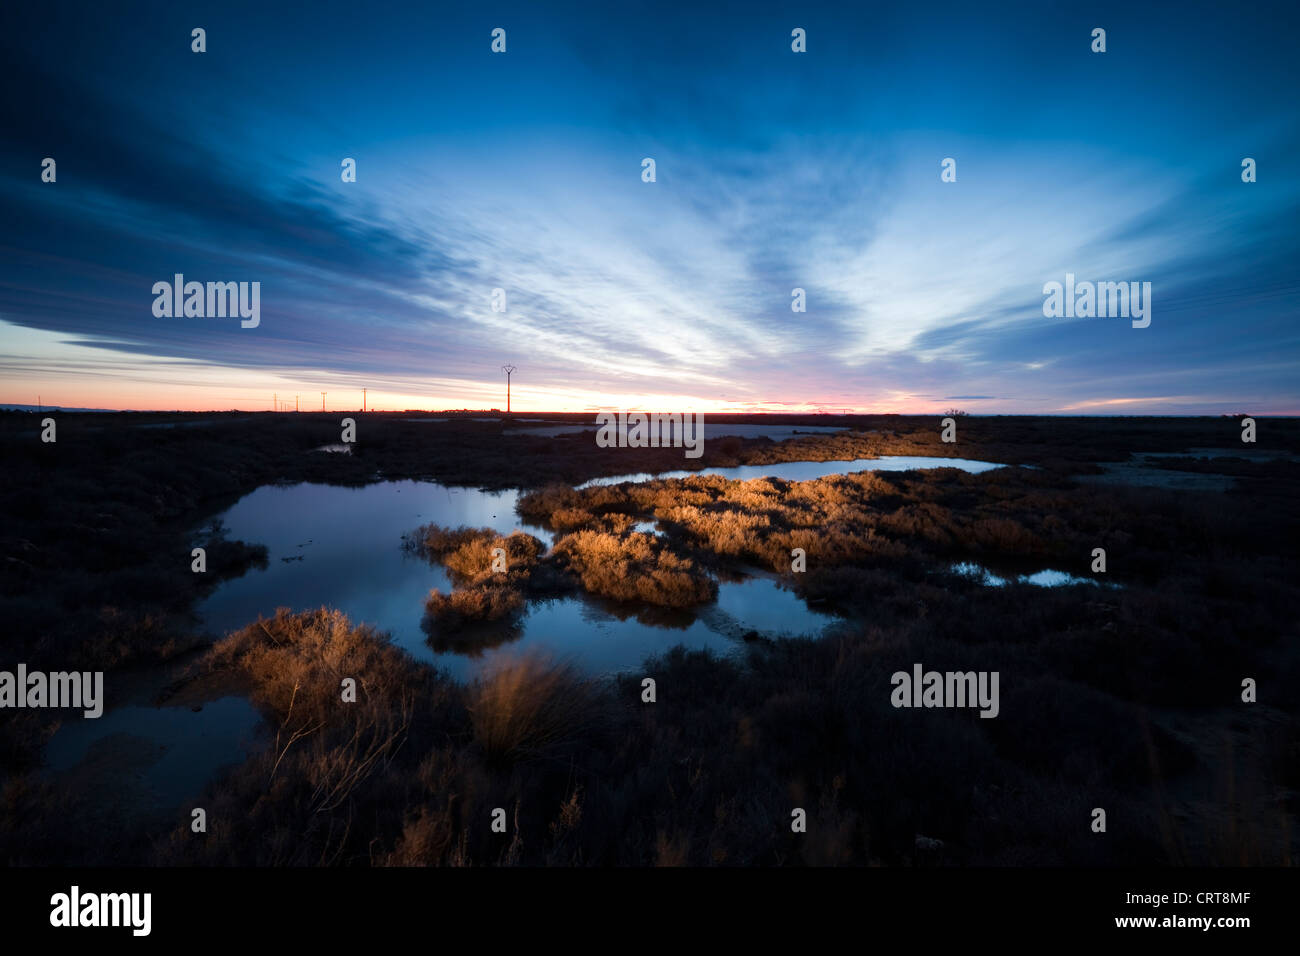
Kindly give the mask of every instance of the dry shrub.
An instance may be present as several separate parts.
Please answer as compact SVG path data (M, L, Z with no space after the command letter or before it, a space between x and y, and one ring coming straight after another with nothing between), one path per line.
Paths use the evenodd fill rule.
M482 538L495 536L495 532L490 529L472 528L464 526L452 529L430 523L415 530L406 539L409 547L426 556L439 558L456 550L466 544Z
M569 531L592 524L596 517L589 511L578 508L561 508L550 514L549 519L550 528L560 531Z
M467 720L457 685L392 645L387 636L364 626L352 627L341 611L322 609L295 615L281 609L273 619L258 621L220 642L206 658L210 670L233 670L251 686L250 695L269 723L272 740L206 792L211 828L208 840L197 842L183 825L155 847L155 862L262 865L317 865L366 861L374 845L391 841L401 828L391 809L412 799L414 762L420 750ZM356 701L342 701L341 690L343 678L356 680ZM362 818L372 822L367 829L355 825Z
M592 498L584 492L576 490L568 484L554 483L526 495L521 496L516 506L516 512L522 517L535 523L549 526L558 530L558 526L549 524L555 513L567 510L576 510L585 506Z
M458 583L473 585L485 582L499 572L493 572L494 550L503 548L506 558L506 574L510 580L527 580L530 572L538 563L546 547L540 540L519 531L504 537L492 529L462 527L451 529L428 523L406 536L406 546L413 551L443 564Z
M545 549L542 542L527 534L516 532L506 537L500 536L488 530L486 533L462 543L454 550L443 555L442 560L454 579L467 584L477 584L501 576L501 572L493 572L494 550L501 549L505 551L506 576L510 578L527 578L529 572L537 563Z
M578 576L584 588L593 593L619 600L642 600L652 604L671 607L686 607L705 602L716 596L717 586L703 568L690 559L676 554L655 535L636 533L623 536L593 531L580 531L565 536L556 543L555 550Z
M515 617L524 609L525 601L519 592L508 587L487 585L456 590L447 595L436 589L431 590L425 602L426 617L438 632L453 632L478 622L493 622Z
M323 608L296 615L281 607L273 619L260 619L216 644L207 659L210 670L232 668L245 673L253 682L252 698L257 705L280 716L292 712L295 718L324 725L339 721L338 695L341 678L352 677L358 681L358 699L375 694L397 693L411 675L403 654L389 643L387 636L366 625L353 627L344 612Z
M538 656L500 659L469 686L466 692L474 739L490 761L513 761L552 755L566 745L579 741L592 727L599 714L600 690L595 682L582 676L571 666L550 662Z

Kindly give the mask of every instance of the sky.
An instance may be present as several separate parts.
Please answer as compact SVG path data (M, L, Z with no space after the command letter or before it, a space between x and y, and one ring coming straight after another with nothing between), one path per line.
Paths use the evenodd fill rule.
M504 408L507 363L514 411L643 408L665 410L1153 414L1300 414L1300 130L1297 4L965 3L343 3L53 3L10 5L0 45L0 403L148 409L317 408L397 408ZM1044 316L1045 283L1075 281L1151 282L1150 326L1135 329L1127 318ZM155 315L155 282L259 282L260 322L246 329L236 317ZM1245 157L1255 159L1257 182L1241 181ZM193 28L206 30L206 52L192 51ZM793 29L806 31L806 53L791 50ZM505 53L491 51L493 29L505 29ZM1092 52L1096 27L1106 29L1106 52ZM44 158L55 159L55 182L41 181ZM343 159L355 159L356 182L342 180ZM792 311L793 289L804 289L806 312ZM955 159L955 181L942 181L944 159Z

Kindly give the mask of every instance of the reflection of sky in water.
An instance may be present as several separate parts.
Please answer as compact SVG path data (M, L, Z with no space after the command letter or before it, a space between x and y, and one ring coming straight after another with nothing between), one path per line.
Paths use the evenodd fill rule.
M459 678L467 677L481 665L502 654L511 655L539 651L562 660L570 661L589 673L598 674L637 669L648 656L665 652L678 643L694 649L709 648L721 654L728 654L736 645L725 636L712 630L700 619L683 628L661 627L643 623L634 617L622 620L578 596L533 603L523 623L523 636L516 640L485 651L480 658L471 658L448 654L438 655L437 663Z
M995 574L978 564L971 562L962 562L952 566L951 570L956 573L977 579L986 586L1002 587L1012 582L1029 584L1044 587L1054 587L1079 584L1091 584L1103 587L1119 587L1117 583L1102 581L1097 579L1075 576L1061 570L1045 569L1029 574L1002 576Z
M424 599L431 588L451 590L446 571L402 550L402 536L431 521L444 526L489 527L504 534L520 529L550 542L551 534L526 526L514 512L518 490L488 492L405 480L356 488L310 484L261 487L220 515L231 538L268 546L268 566L222 584L198 609L205 626L220 635L284 607L301 610L323 606L338 607L356 623L368 623L391 633L396 644L464 680L498 655L538 651L573 662L592 674L639 669L646 658L681 644L726 654L741 646L739 639L751 629L765 635L815 635L836 618L814 611L769 575L719 583L718 601L684 614L643 613L640 619L603 602L577 595L531 603L515 639L472 656L453 652L434 653L421 626ZM121 706L97 720L67 720L47 746L47 762L53 771L69 769L120 743L126 756L114 756L115 765L135 763L139 779L159 806L170 806L200 791L216 770L244 759L259 718L247 699L228 697L206 703L198 713L186 707ZM999 466L957 459L897 458L854 462L806 462L716 470L741 479L772 474L795 480L862 469L956 466L976 471ZM1058 571L1042 571L1026 579L1047 586L1078 580ZM636 530L654 531L654 522L639 522ZM986 573L976 565L961 565L970 573ZM1006 583L991 574L988 583Z
M731 617L746 629L755 629L771 634L803 635L817 632L836 618L831 615L815 611L792 592L779 587L775 581L760 576L737 582L725 582L719 585L718 609Z
M920 456L885 456L880 458L817 462L807 461L786 462L762 465L748 465L702 469L697 471L683 470L663 472L658 474L640 473L594 479L580 486L609 485L627 481L638 482L655 478L664 479L689 477L693 475L716 475L735 480L748 480L766 477L795 481L811 480L828 476L863 471L896 471L950 467L973 473L977 473L1005 466L997 463L958 458L940 458Z
M661 653L678 643L725 652L735 647L736 632L753 629L767 634L817 632L831 619L810 610L799 598L766 579L720 583L718 603L700 609L699 619L685 626L663 627L630 618L621 620L598 602L575 596L532 604L522 623L522 636L472 658L455 652L434 653L421 626L424 600L431 588L452 589L445 570L401 549L401 536L430 521L445 526L490 527L504 534L519 529L549 541L551 535L525 525L514 512L518 491L487 492L404 480L354 488L309 484L261 488L242 499L220 517L232 538L268 546L268 566L221 585L198 609L206 627L219 634L240 628L260 616L272 616L279 605L298 611L323 606L338 607L356 623L369 623L392 634L395 643L463 679L498 653L541 650L570 659L594 673L635 668L649 655Z
M204 703L197 713L188 707L123 706L106 712L98 719L66 719L47 745L46 759L49 769L56 772L70 769L88 758L94 759L96 750L121 744L121 750L105 756L115 772L137 774L158 807L171 808L199 791L216 770L240 762L257 747L254 732L260 718L252 704L244 697L230 696Z

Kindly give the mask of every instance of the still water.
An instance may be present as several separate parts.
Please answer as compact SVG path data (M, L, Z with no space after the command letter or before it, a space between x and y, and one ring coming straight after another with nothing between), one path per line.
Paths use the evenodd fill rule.
M430 588L451 589L445 570L403 550L401 537L424 523L491 528L504 534L520 529L551 543L552 534L523 523L514 512L520 491L484 491L402 480L354 488L309 484L260 487L219 516L230 537L268 547L268 566L222 584L198 609L204 626L219 637L283 606L297 611L323 606L338 607L356 623L367 623L389 632L396 644L464 681L498 654L538 650L597 674L639 669L644 659L679 644L727 653L753 637L817 635L838 619L808 607L769 573L720 583L717 600L690 613L617 606L579 595L531 603L515 632L495 635L495 646L478 645L470 652L431 645L421 627L424 599ZM46 772L77 776L124 813L179 806L224 767L236 763L271 739L250 702L241 696L223 696L194 705L156 706L139 696L96 719L64 722L46 747ZM859 470L953 467L979 472L999 465L961 459L899 458L844 462L791 462L768 466L710 469L703 473L742 479L769 475L796 481ZM629 475L600 480L607 483L650 477ZM164 669L157 675L155 692L170 678Z
M955 468L972 473L978 473L1005 466L997 463L970 459L917 456L885 456L874 459L815 461L798 461L761 465L752 465L672 471L653 474L641 473L594 479L580 486L607 485L628 481L638 482L658 478L663 479L688 477L692 475L717 475L735 480L751 480L756 478L773 477L791 481L804 481L835 475L866 471L901 471L918 469Z
M736 634L755 631L762 635L819 633L832 618L813 610L771 578L759 577L720 583L717 602L674 621L648 612L637 613L583 596L531 603L518 629L491 647L478 646L473 650L431 646L421 626L424 599L431 588L452 589L445 570L401 549L402 536L424 523L491 528L505 535L519 529L552 544L551 533L525 523L515 513L519 490L491 491L401 480L354 488L314 484L260 487L219 516L232 538L267 545L269 566L222 584L198 609L205 627L220 635L285 606L297 611L326 605L341 609L356 623L368 623L389 632L398 646L464 679L501 651L541 650L597 673L637 668L644 658L677 644L726 651L734 647ZM851 461L800 462L707 469L700 473L743 479L767 476L801 480L854 471L949 467L979 472L1000 466L988 461L900 457ZM647 474L598 479L598 483L644 480ZM691 472L671 472L659 477L677 477Z
M427 522L448 526L489 527L505 535L518 529L551 543L552 534L522 521L514 513L518 490L490 492L404 480L352 488L312 484L261 487L219 516L231 537L268 547L268 566L222 584L198 609L205 627L221 636L283 606L300 611L324 605L339 608L356 623L368 623L389 632L397 645L463 679L500 653L541 650L598 674L638 667L647 655L663 652L677 643L725 652L735 646L735 634L752 630L764 635L818 633L834 619L811 609L770 577L720 582L718 599L695 614L668 616L664 613L616 606L585 597L572 596L531 604L516 633L495 647L479 647L475 654L431 646L421 626L424 599L431 588L452 589L446 570L402 549L402 535Z

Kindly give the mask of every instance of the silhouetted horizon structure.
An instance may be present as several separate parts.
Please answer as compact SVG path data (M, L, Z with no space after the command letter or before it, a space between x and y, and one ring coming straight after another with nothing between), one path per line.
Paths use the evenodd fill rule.
M511 409L510 386L510 379L513 372L517 370L516 366L506 365L501 368L507 375L507 404L506 415L510 414Z

